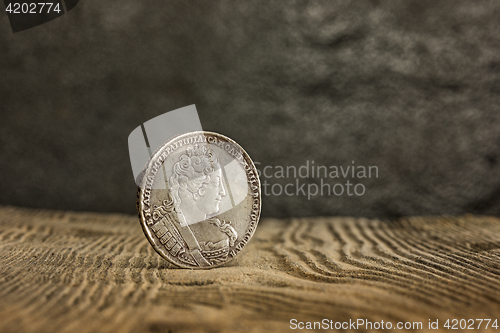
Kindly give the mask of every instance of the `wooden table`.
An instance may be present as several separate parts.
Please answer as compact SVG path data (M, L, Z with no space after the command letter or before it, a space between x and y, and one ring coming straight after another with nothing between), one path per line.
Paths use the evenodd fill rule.
M456 217L417 217L388 222L358 218L309 218L284 220L262 219L253 239L236 260L225 267L200 271L175 269L154 252L142 232L137 217L124 215L32 210L0 206L0 332L290 332L290 319L303 322L327 319L333 323L361 319L377 322L422 322L425 332L429 321L439 320L441 330L447 319L500 319L500 218L470 216Z

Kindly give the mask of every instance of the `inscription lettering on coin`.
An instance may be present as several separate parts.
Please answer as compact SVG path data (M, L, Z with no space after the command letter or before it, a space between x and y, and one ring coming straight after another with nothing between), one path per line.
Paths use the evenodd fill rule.
M137 205L142 227L148 239L157 252L175 265L187 268L209 268L219 266L234 258L244 247L253 235L260 216L261 202L261 190L256 168L248 155L240 146L230 139L222 135L210 132L192 132L175 137L164 144L152 155L145 168L139 188Z

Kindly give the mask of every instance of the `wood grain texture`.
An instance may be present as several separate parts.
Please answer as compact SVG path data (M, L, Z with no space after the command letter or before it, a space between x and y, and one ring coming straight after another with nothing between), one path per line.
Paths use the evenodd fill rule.
M142 232L137 217L124 215L46 211L0 207L0 332L271 332L290 331L289 322L292 317L302 321L365 319L373 321L422 321L425 329L429 319L443 321L449 318L500 318L500 219L479 216L408 218L393 222L348 218L316 218L281 220L266 219L261 222L254 237L237 259L227 266L210 270L196 271L174 268L153 251Z

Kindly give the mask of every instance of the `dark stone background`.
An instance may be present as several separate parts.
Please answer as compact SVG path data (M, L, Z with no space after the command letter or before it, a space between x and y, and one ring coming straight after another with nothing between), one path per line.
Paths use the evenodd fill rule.
M315 197L309 201L303 197L264 197L264 216L337 215L393 217L404 215L473 213L500 215L500 1L272 1L191 1L83 0L73 11L47 24L13 35L6 14L0 14L0 204L61 209L134 213L135 209L135 188L128 155L127 136L139 124L162 113L196 103L204 129L223 133L239 143L262 165L303 165L307 159L326 165L378 165L380 178L363 181L367 190L365 196Z

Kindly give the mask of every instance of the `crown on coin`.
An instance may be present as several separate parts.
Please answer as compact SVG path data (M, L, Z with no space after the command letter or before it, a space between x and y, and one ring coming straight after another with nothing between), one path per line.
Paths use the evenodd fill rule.
M210 160L216 160L216 158L213 151L205 146L199 146L196 142L193 147L187 149L186 151L186 155L191 158L194 157L198 157L205 156Z

